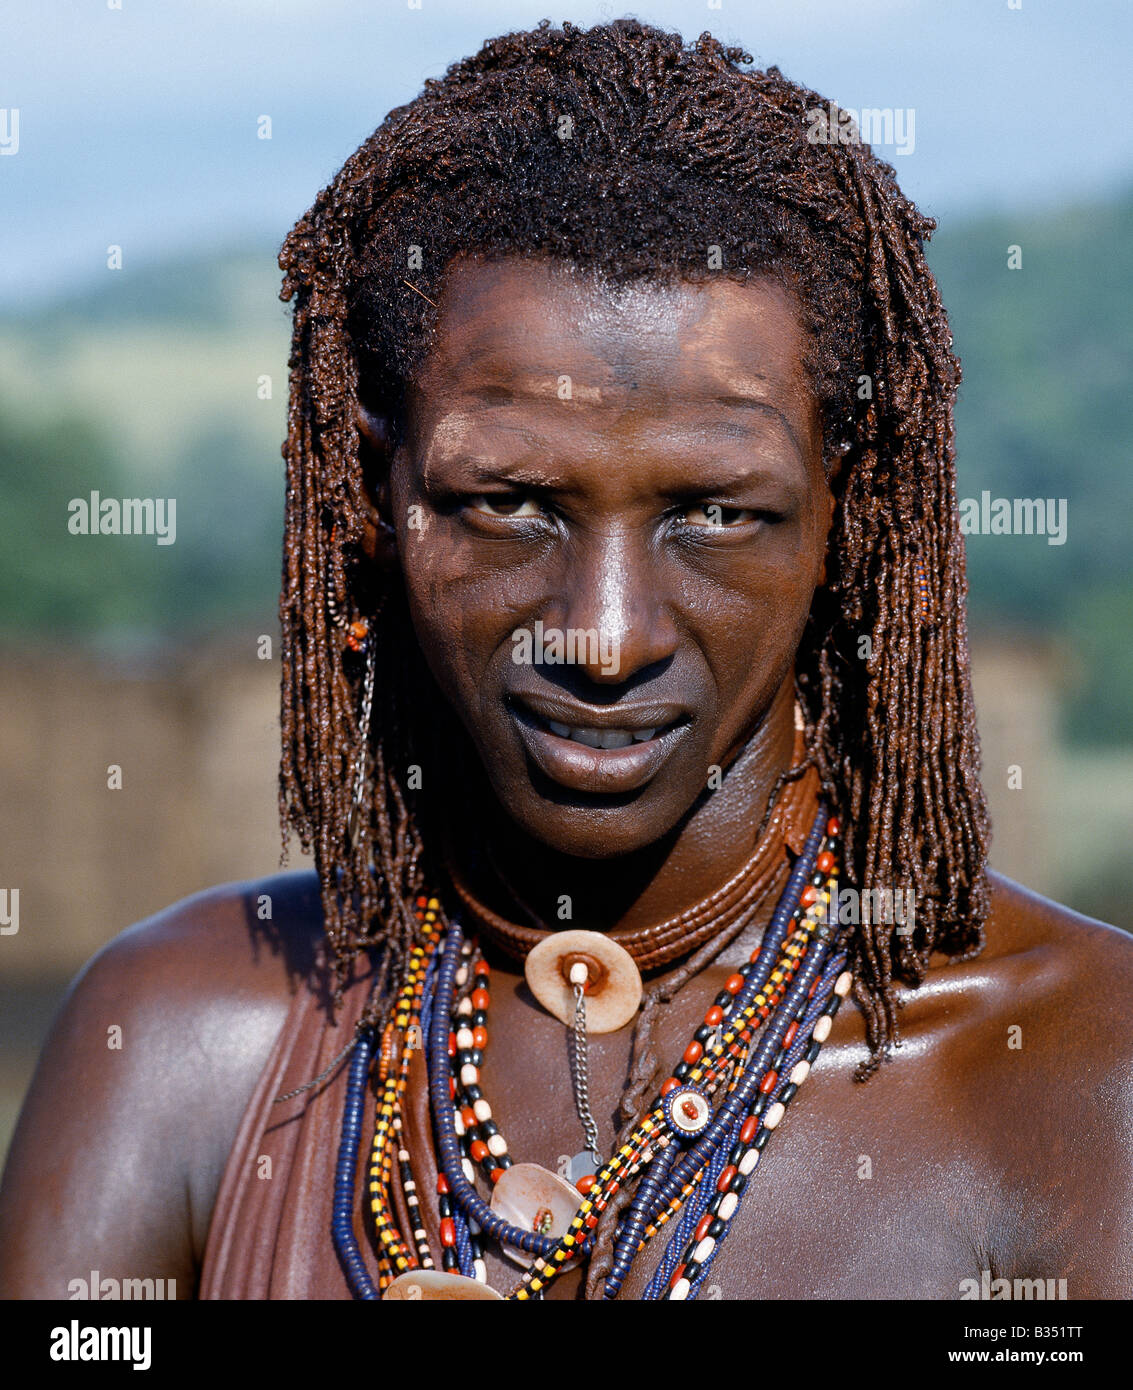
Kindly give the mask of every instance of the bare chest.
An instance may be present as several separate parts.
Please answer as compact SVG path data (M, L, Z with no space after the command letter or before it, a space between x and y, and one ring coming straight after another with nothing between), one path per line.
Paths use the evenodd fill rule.
M853 1007L847 1007L753 1173L700 1294L708 1298L957 1298L963 1278L978 1277L986 1262L999 1207L997 1186L983 1147L945 1103L936 1080L940 1058L930 1044L910 1049L863 1086L853 1080L853 1069L867 1056L861 1019ZM533 1003L522 982L494 976L491 1038L482 1070L483 1086L515 1162L534 1162L565 1175L572 1156L585 1147L572 1078L567 1030ZM630 1064L631 1030L589 1038L590 1097L604 1156L613 1150L619 1104ZM669 1075L720 987L727 970L719 970L692 981L659 1016L650 1045L657 1061L656 1086ZM621 1296L640 1299L678 1229L674 1220L639 1252ZM520 1269L493 1252L488 1259L490 1284L504 1292L516 1284ZM582 1297L582 1278L562 1275L547 1297Z

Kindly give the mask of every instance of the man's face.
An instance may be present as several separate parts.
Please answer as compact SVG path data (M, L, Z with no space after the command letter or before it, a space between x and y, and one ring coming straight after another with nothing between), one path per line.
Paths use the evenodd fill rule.
M804 342L791 297L769 280L634 288L616 295L560 266L514 259L493 264L458 260L444 284L436 346L413 384L406 437L391 463L389 501L413 621L425 658L468 733L499 802L522 828L548 845L585 858L619 855L648 845L672 829L750 737L793 672L793 663L822 566L832 502L823 474L819 413L802 362Z

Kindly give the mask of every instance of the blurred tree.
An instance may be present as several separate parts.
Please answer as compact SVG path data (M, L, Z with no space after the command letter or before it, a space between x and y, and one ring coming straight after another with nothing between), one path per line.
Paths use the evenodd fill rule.
M285 402L286 310L278 301L275 257L265 250L179 259L22 317L0 318L0 349L9 363L30 362L19 396L0 406L0 527L7 561L0 571L0 635L53 633L75 639L181 637L274 617L279 577L284 477L278 451ZM1133 428L1133 312L1133 197L1131 193L1109 204L945 225L928 247L965 371L957 411L959 495L1068 499L1068 543L1051 547L1042 536L971 536L967 539L973 623L1011 624L1063 642L1081 661L1069 691L1067 732L1079 743L1128 742L1133 724L1133 556L1125 535L1133 504L1133 474L1126 455ZM164 548L145 538L71 536L66 529L68 501L94 489L106 496L175 496L178 503L177 542ZM258 400L254 385L262 372L274 375L274 399ZM106 401L122 430L92 423ZM1022 246L1022 270L1007 270L1009 245ZM134 379L152 364L162 368L139 390Z
M119 628L127 629L152 625L156 619L155 596L144 547L155 548L146 538L77 536L68 530L69 502L98 491L104 496L131 496L108 442L86 422L69 414L40 427L18 423L0 411L0 513L4 542L4 563L0 567L0 633L6 636L38 634L40 640L77 639Z

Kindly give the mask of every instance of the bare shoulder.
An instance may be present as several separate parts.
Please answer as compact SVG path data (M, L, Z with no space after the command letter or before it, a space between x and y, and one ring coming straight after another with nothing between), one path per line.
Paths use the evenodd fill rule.
M1133 988L1133 937L1119 929L1077 913L993 873L991 909L985 926L986 946L974 960L934 965L926 981L925 1004L935 1001L982 1040L1011 1031L1014 1052L1024 1047L1046 1058L1050 1079L1086 1070L1096 1076L1101 1070L1128 1075L1133 1061L1133 1036L1125 1021Z
M64 1031L68 1050L82 1046L115 1072L119 1088L134 1091L135 1114L163 1113L174 1096L179 1110L197 1117L198 1151L184 1151L194 1173L210 1175L227 1152L228 1142L284 1021L293 995L311 977L321 930L321 907L316 876L310 872L296 872L219 885L184 899L119 933L92 959L76 979L55 1029Z
M974 960L930 972L928 982L950 1038L941 1090L955 1097L985 1148L985 1184L996 1193L1003 1272L1029 1277L1053 1272L1067 1279L1071 1298L1133 1297L1133 1032L1128 1025L1129 998L1133 995L1133 939L1122 930L1080 915L996 874L985 950Z
M1113 926L1082 915L997 874L991 874L992 904L986 930L985 960L1022 972L1033 981L1035 1001L1047 998L1065 1004L1071 997L1088 1003L1093 1012L1127 1009L1133 980L1133 936Z
M242 988L271 992L276 981L304 977L310 972L321 928L321 907L316 876L310 871L293 871L259 879L221 884L181 900L120 932L94 957L75 982L87 989L127 972L133 977L163 976L195 995L200 990L223 993Z
M193 895L125 929L92 958L73 983L57 1025L89 1034L94 1019L117 1021L119 1050L125 1055L135 1043L138 1060L163 1055L174 1041L181 1064L165 1080L185 1096L203 1080L237 1080L261 1064L285 1017L291 996L311 974L321 930L321 908L315 874L295 871L261 879L223 884Z
M923 1015L925 1022L951 1021L957 1029L983 1034L986 1029L1030 1022L1038 1027L1038 1037L1056 1042L1066 1058L1080 1059L1084 1048L1128 1058L1130 1029L1121 1026L1133 988L1133 937L1120 929L1082 915L993 872L990 876L992 893L983 949L972 960L954 961L937 954L923 986L901 994L910 1019Z
M226 884L189 897L123 931L94 956L73 983L48 1037L20 1117L0 1191L0 1290L8 1297L65 1297L65 1271L122 1270L131 1277L174 1278L180 1289L191 1292L219 1181L236 1129L296 992L310 978L321 933L321 906L315 874L295 871L248 882Z

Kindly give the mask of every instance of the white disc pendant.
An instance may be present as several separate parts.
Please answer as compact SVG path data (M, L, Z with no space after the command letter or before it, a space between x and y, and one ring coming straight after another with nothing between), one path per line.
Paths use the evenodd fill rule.
M474 1279L441 1271L420 1269L409 1271L396 1277L383 1293L383 1300L408 1301L442 1300L455 1301L503 1301L500 1293Z
M642 998L642 980L636 964L627 951L603 934L581 930L570 930L553 933L537 944L526 957L525 976L528 985L538 1002L568 1028L574 1021L574 997L570 974L580 963L586 966L587 976L584 991L587 1033L602 1034L617 1031L635 1016Z
M556 1238L565 1234L583 1199L576 1189L552 1172L535 1163L519 1163L507 1168L494 1186L490 1209L510 1224L526 1231ZM535 1257L517 1248L502 1244L503 1254L525 1268Z

